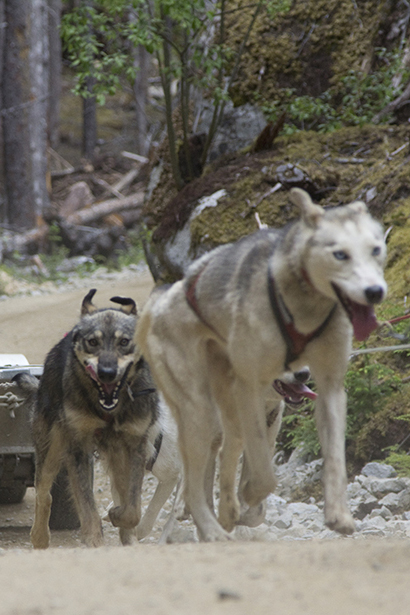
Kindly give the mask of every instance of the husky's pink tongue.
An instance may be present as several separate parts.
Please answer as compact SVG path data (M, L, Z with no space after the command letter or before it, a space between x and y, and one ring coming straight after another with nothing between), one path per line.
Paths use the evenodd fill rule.
M363 305L353 302L350 303L351 312L351 321L353 326L355 338L359 341L364 341L378 325L373 306L371 305Z

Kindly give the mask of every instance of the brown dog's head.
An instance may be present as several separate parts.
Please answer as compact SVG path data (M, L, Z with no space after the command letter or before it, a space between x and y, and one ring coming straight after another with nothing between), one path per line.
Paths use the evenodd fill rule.
M105 411L110 412L114 410L118 403L120 393L130 371L139 359L140 354L134 342L134 335L137 319L137 309L135 301L129 298L119 297L113 297L111 301L120 304L120 308L111 307L98 310L91 301L96 291L92 288L83 300L81 311L81 320L73 330L73 349L77 358L98 390L99 403Z

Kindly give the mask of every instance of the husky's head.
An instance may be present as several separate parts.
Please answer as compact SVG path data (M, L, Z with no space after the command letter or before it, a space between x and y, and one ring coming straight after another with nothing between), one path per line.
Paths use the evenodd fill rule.
M356 339L363 341L378 324L374 312L374 305L382 301L387 293L387 285L383 276L383 268L386 256L386 248L382 226L369 214L365 203L358 201L345 206L326 210L312 203L309 195L301 189L292 189L291 194L292 201L300 207L306 232L306 239L302 261L302 266L307 279L319 292L330 298L337 299L342 305L352 323Z
M73 329L73 341L75 355L87 373L98 392L99 403L104 410L109 412L114 410L118 403L120 393L132 366L140 358L133 340L137 319L136 303L131 298L114 297L110 300L114 302L120 304L121 308L108 308L99 310L93 305L92 300L96 290L92 288L82 302L81 319L77 326Z

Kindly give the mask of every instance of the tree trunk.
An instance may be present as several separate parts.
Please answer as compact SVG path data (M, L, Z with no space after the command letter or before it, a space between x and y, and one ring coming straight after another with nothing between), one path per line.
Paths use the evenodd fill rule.
M93 160L97 139L97 128L96 105L96 101L95 97L91 95L95 82L95 78L93 75L89 75L86 80L86 85L87 91L90 95L83 98L83 156L88 160L92 161ZM87 8L93 8L94 0L84 0L84 3ZM91 26L90 24L89 29L91 35Z
M46 138L48 91L48 65L47 12L46 0L5 0L4 21L4 57L2 88L2 106L4 161L6 184L6 204L2 212L2 220L17 230L33 228L38 222L44 209L48 206L48 195L46 185L47 160L46 155Z
M86 159L91 160L93 159L96 145L97 137L96 101L94 96L83 98L83 154ZM90 76L87 80L87 89L90 93L93 88L94 79Z
M3 141L2 118L3 101L2 98L2 86L4 47L5 31L5 18L4 14L5 8L5 0L0 0L0 220L2 220L5 206L5 187L4 169L3 146L2 148Z
M134 84L134 94L136 105L137 135L137 141L138 153L144 156L148 153L148 125L146 112L148 83L149 59L149 54L141 44L135 52L135 63L138 68Z
M50 146L55 149L59 143L59 128L60 108L61 86L62 55L61 40L59 28L61 19L62 0L49 0L48 26L50 54L49 86L50 98L48 112L48 133Z
M31 0L30 31L30 57L29 61L30 73L30 87L32 103L29 107L30 135L30 149L32 165L31 188L35 211L35 225L41 224L44 209L49 206L49 196L47 186L47 138L49 98L49 78L50 62L48 32L48 11L47 0Z

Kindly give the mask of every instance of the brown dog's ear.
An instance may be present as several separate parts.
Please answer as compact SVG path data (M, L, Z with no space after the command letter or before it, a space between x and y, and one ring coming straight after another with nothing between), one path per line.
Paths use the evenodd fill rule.
M290 199L300 210L302 218L307 225L312 228L317 228L317 226L324 213L323 208L313 203L309 194L305 191L299 188L292 188L290 192Z
M121 310L125 313L131 315L129 314L137 315L137 307L136 303L133 299L125 297L117 296L110 298L110 301L120 304L122 306Z
M92 302L92 300L96 292L96 289L91 289L85 297L84 297L81 308L81 314L82 316L91 314L96 311L96 307Z

